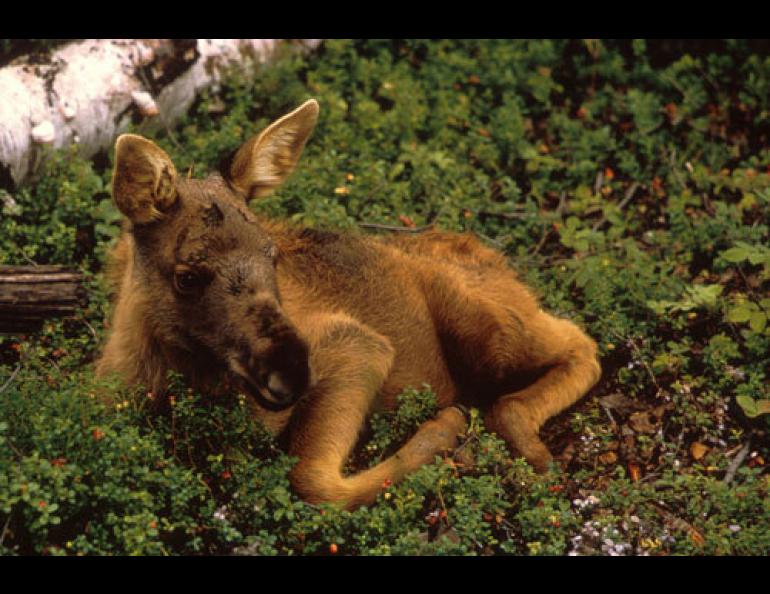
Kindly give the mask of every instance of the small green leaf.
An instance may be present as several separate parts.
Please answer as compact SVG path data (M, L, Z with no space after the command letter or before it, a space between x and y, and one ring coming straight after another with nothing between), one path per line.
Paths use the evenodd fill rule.
M748 258L749 262L753 265L763 264L766 265L770 265L770 250L757 246L753 251L748 254Z
M752 313L749 319L749 325L752 331L758 333L762 332L765 328L767 323L767 317L765 313L760 311L756 311Z
M747 259L749 255L749 251L744 247L734 247L727 250L722 253L722 257L729 262L736 263L742 262Z
M741 407L743 411L748 417L753 418L759 415L759 414L756 402L753 398L745 395L738 395L736 399L737 404Z
M727 313L727 321L734 323L743 323L749 321L749 320L754 312L753 312L748 303L744 302L731 308Z

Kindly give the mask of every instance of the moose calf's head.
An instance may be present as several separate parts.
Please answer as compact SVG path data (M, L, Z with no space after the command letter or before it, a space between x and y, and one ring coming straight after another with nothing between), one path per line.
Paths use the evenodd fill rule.
M112 193L119 210L130 220L129 231L133 237L132 281L139 286L149 306L144 321L160 348L230 372L247 392L269 410L279 410L291 405L306 391L309 381L308 347L282 309L276 278L277 249L271 237L246 205L249 199L266 195L291 173L317 120L318 102L310 100L244 144L233 156L222 176L214 175L203 181L181 178L167 154L154 143L140 136L125 134L117 139Z

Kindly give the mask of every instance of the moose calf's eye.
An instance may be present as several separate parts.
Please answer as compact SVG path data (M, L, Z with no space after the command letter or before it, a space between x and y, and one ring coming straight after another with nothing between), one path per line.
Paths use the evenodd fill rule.
M190 271L184 271L180 272L176 272L174 279L177 290L182 293L189 293L200 287L202 283L200 275Z

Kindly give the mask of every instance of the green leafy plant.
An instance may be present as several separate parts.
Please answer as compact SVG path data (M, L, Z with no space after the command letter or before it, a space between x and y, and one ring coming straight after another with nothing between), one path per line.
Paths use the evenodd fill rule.
M250 82L233 75L198 100L178 129L149 132L141 121L131 131L152 136L182 170L200 178L247 137L312 96L321 102L320 120L296 173L275 194L250 205L262 214L359 234L361 222L408 228L433 223L441 229L470 232L505 254L550 310L576 321L597 341L603 369L601 384L571 410L550 421L541 433L559 465L539 476L483 426L484 410L469 410L469 427L453 452L384 490L374 505L351 512L308 504L293 494L288 478L295 461L248 413L248 402L235 393L219 398L189 391L180 377L171 377L173 404L165 414L152 413L148 392L93 380L92 366L103 341L110 307L104 277L105 255L119 231L119 216L109 196L111 155L90 161L69 150L56 152L36 185L0 192L0 261L4 264L65 264L85 272L90 303L74 319L48 322L38 334L0 337L0 553L5 555L216 554L268 555L499 554L538 555L770 554L767 421L770 326L767 322L770 239L770 150L765 147L770 111L768 44L755 40L331 40L313 54L284 53ZM417 385L401 394L396 410L375 412L345 470L361 470L396 450L436 409L436 393ZM750 434L752 454L731 468Z

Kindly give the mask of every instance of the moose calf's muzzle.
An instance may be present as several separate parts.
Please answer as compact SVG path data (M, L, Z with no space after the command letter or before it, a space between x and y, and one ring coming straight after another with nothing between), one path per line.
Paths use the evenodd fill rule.
M307 391L310 380L309 355L307 344L294 331L284 332L278 337L274 338L265 352L257 354L251 353L232 366L234 371L241 381L243 389L263 407L273 411L283 410L294 404Z

